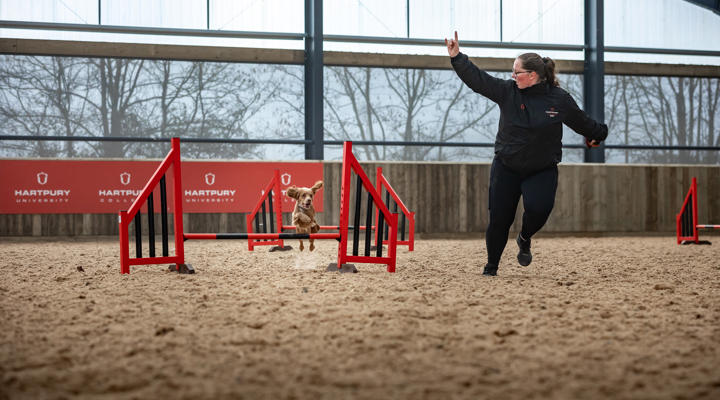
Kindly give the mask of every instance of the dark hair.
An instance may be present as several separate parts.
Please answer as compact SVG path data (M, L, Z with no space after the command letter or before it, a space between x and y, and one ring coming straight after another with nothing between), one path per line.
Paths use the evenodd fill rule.
M517 57L521 62L524 69L529 71L533 71L537 73L541 80L546 81L553 86L559 86L559 83L556 77L555 63L550 57L542 57L535 53L524 53Z

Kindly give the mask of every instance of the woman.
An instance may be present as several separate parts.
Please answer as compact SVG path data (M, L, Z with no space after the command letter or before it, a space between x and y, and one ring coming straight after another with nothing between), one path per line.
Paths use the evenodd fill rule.
M520 196L522 196L525 211L522 220L522 228L516 240L519 247L517 258L520 265L527 266L532 262L531 237L543 227L553 208L558 176L557 164L561 161L562 123L585 137L587 146L596 146L608 136L607 126L591 119L580 109L568 92L560 88L555 75L555 65L553 59L526 52L515 59L511 75L513 79L505 80L493 77L475 66L459 49L458 36L455 31L455 39L444 39L454 70L468 87L499 105L501 114L495 144L495 156L491 166L489 192L489 222L486 234L488 260L482 275L497 275L498 264L507 241L509 230L513 222Z

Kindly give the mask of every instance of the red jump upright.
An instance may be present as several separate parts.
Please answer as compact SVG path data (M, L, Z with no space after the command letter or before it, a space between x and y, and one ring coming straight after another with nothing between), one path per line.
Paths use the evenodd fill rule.
M255 228L258 233L262 233L275 232L275 226L277 226L279 232L282 228L282 197L280 171L275 169L273 177L264 189L261 197L251 213L246 216L247 228L248 233L253 233L253 221L255 221ZM255 246L270 245L276 245L284 248L283 239L277 238L273 238L270 240L264 240L260 238L256 238L248 237L248 250L252 251ZM267 229L266 212L268 208L270 211L269 222L270 226L270 230ZM262 227L260 226L259 211L263 219Z
M720 225L706 224L698 224L697 188L697 180L693 176L690 188L685 198L680 211L676 216L676 224L677 244L692 243L698 244L703 243L710 243L708 242L699 240L699 229L720 229Z
M175 263L178 270L185 268L193 269L184 263L184 249L182 199L183 199L181 177L180 142L178 138L172 138L170 151L127 211L119 211L119 227L121 274L130 274L130 265L140 265L170 263ZM166 181L165 177L168 171L172 172L174 228L175 256L169 256L167 245L167 218L166 191ZM160 192L163 231L162 235L163 243L163 255L155 258L154 234L153 191L157 188ZM151 245L149 249L150 257L143 257L140 244L141 234L140 224L141 218L141 210L143 206L147 206L148 214L149 237ZM135 220L136 234L136 258L130 258L129 249L129 224Z
M339 270L342 265L351 262L386 264L388 272L395 272L397 240L397 230L398 214L391 213L382 200L380 194L374 187L352 152L352 142L344 142L341 190L340 221L340 245L338 249L338 259L337 266ZM376 225L376 231L382 231L385 222L389 225L390 238L388 244L388 257L382 257L382 246L377 246L375 257L370 255L370 230L366 230L365 241L366 245L364 257L358 254L359 218L358 206L361 195L361 188L365 189L369 197L368 203L378 209L379 219ZM348 253L349 218L351 181L353 171L357 178L355 224L352 255ZM372 216L372 210L367 210L368 223L365 225L369 227Z

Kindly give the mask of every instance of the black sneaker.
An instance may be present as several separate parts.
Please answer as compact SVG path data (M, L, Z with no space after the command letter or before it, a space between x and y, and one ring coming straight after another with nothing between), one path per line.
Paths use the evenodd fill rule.
M532 261L532 255L530 250L531 244L531 239L523 240L519 234L516 241L518 245L519 249L517 257L518 261L521 266L528 266Z
M491 276L496 276L497 274L498 266L493 264L487 263L484 269L482 274L484 275Z

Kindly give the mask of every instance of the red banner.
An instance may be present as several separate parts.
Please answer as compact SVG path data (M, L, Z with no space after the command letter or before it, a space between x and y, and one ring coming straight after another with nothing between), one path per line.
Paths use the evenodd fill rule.
M0 160L0 214L81 213L116 213L121 210L126 210L141 191L160 163L155 161L19 160ZM283 211L291 212L295 201L284 195L286 188L292 185L308 187L324 177L322 164L317 162L280 163L276 162L238 162L182 161L183 211L191 213L227 213L250 212L261 198L262 191L272 179L275 169L280 170L283 195ZM172 209L172 172L167 177L168 208ZM315 209L322 212L323 197L321 189L315 199ZM159 211L160 195L156 188L154 203Z

